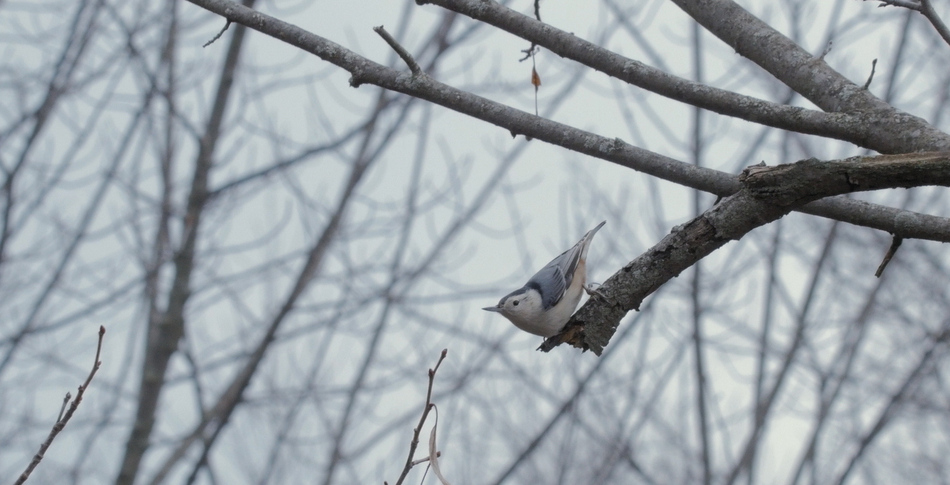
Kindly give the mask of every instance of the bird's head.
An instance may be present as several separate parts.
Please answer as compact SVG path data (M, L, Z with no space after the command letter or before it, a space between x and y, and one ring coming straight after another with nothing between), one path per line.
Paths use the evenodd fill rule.
M539 319L543 313L541 294L535 288L527 287L523 287L503 297L496 306L486 307L482 310L499 313L513 322L517 324L525 324Z

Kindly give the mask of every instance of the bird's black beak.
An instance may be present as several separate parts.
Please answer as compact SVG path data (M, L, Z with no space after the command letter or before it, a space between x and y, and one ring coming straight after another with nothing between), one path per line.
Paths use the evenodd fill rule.
M486 307L482 308L483 310L491 312L499 312L500 310L501 309L497 306L489 306L491 307Z

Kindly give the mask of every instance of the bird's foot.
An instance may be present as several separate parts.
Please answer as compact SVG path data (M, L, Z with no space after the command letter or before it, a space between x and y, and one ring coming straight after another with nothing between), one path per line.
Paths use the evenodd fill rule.
M592 296L595 294L599 296L605 300L608 300L605 294L598 289L603 285L597 283L589 283L584 286L584 290L588 295Z

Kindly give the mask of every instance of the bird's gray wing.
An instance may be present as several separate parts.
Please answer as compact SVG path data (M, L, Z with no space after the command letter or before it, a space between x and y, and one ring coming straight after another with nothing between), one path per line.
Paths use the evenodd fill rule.
M549 308L558 303L571 283L581 254L579 244L561 254L536 273L528 282L526 286L535 288L541 295L544 308Z
M544 308L550 308L559 302L571 284L581 258L585 253L591 239L598 230L605 225L606 221L603 221L585 235L572 247L555 258L533 276L525 286L536 289L541 295Z

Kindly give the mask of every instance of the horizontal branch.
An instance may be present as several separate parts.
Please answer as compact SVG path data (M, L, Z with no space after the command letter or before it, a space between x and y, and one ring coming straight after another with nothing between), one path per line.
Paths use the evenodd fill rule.
M858 191L929 185L950 186L950 152L856 157L843 160L823 162L813 159L773 167L753 166L743 171L739 178L745 186L735 194L726 198L696 218L674 229L658 243L605 281L598 291L571 319L561 333L546 340L539 349L547 352L564 342L599 355L615 332L621 320L629 311L638 309L645 298L683 271L732 240L738 240L753 229L777 220L797 207L819 198Z
M228 0L188 0L192 3L224 17L311 53L351 73L350 85L357 86L366 83L419 98L503 128L514 134L520 134L580 153L604 160L681 185L723 196L734 194L742 186L734 175L685 163L629 144L618 138L611 139L540 117L438 82L422 72L414 74L380 65L315 34ZM889 232L907 239L923 239L950 242L950 219L910 212L843 198L821 200L796 209L803 212ZM914 224L905 224L908 214L913 215Z
M876 0L880 2L879 7L891 6L902 7L917 11L920 11L921 7L919 1L911 0Z
M933 152L896 155L862 156L829 162L812 159L770 167L762 165L747 168L740 177L740 181L756 196L780 205L798 206L825 197L863 191L924 186L950 186L950 152Z

